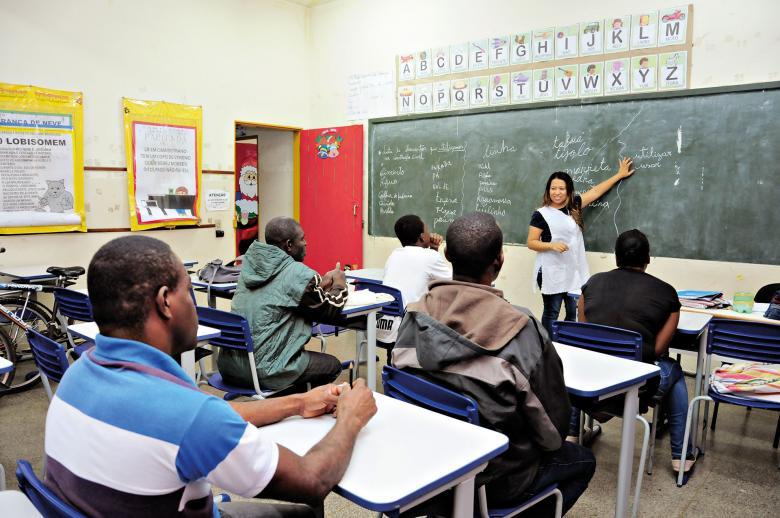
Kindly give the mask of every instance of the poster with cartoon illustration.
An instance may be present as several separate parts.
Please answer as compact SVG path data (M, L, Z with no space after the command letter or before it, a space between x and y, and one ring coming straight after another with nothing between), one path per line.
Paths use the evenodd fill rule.
M123 98L126 157L128 167L128 190L131 214L131 230L177 225L190 225L198 223L200 201L202 137L202 109L198 106L190 106L157 101L143 101Z
M583 56L598 54L603 53L604 31L604 20L593 20L595 21L583 22L579 24L580 43L579 54Z
M235 142L235 165L236 169L235 182L236 242L239 255L245 252L258 235L258 218L259 210L258 187L258 145L256 139L248 142Z
M433 75L438 76L445 75L450 73L450 52L449 47L438 47L433 49L432 50L432 57Z
M687 88L688 84L687 75L687 63L688 55L687 51L663 53L658 55L658 90L674 90Z
M642 55L631 58L631 74L632 78L631 87L631 92L655 91L657 87L657 55Z
M550 68L538 69L533 70L533 101L553 100L554 96L554 89L555 69L551 67Z
M432 83L423 83L415 86L415 113L428 113L432 111L432 95L433 87Z
M494 74L490 76L490 104L491 106L508 104L510 96L509 85L509 73L505 73L503 74Z
M415 104L414 87L410 86L405 86L398 88L398 105L397 110L399 115L410 114L415 112Z
M469 51L469 70L482 70L487 68L489 64L489 56L488 51L489 39L481 39L470 42Z
M532 62L531 43L532 36L531 32L524 32L512 35L511 40L511 47L510 60L511 64L523 64Z
M555 29L551 27L546 29L536 30L532 32L532 50L533 62L548 61L554 59L554 41Z
M604 95L616 95L630 93L630 60L627 58L619 58L621 59L608 60L604 62Z
M564 99L577 97L578 87L578 65L564 65L555 67L555 91L556 99Z
M555 32L555 55L556 59L564 59L578 56L579 24L575 24L566 26L556 27Z
M662 46L677 45L686 43L688 21L688 6L682 6L666 9L661 9L658 14L658 45Z
M510 51L509 36L496 36L489 39L489 64L490 68L495 68L509 65Z
M32 86L24 86L0 83L0 234L43 232L86 231L84 208L83 165L83 97L81 93L55 90Z
M340 154L339 150L342 144L343 140L342 136L334 129L330 129L324 130L315 138L315 151L318 158L323 159L332 159L338 157Z
M474 108L475 107L485 106L488 104L489 96L489 76L481 76L479 77L473 77L469 79L470 99L470 107Z
M632 15L631 32L631 49L639 49L653 47L657 46L658 27L657 29L658 11L651 11L640 14Z
M459 79L455 79L451 81L451 96L450 100L452 108L464 109L469 107L470 96L468 79L463 78Z
M465 43L450 46L450 69L451 73L455 73L464 72L469 70L469 44Z
M430 77L432 74L431 51L428 49L416 52L415 59L415 75L417 79L420 79Z
M630 42L631 15L622 15L609 18L604 21L604 52L620 52L629 50Z
M415 72L416 68L414 54L412 53L398 55L398 81L406 81L415 79Z
M531 90L532 90L531 81L531 70L527 71L512 72L510 80L511 86L511 103L523 103L531 101L532 97Z
M591 97L603 95L603 76L604 66L603 62L592 62L590 63L584 63L580 65L579 92L580 97Z
M440 81L433 83L433 111L444 111L450 109L450 81Z

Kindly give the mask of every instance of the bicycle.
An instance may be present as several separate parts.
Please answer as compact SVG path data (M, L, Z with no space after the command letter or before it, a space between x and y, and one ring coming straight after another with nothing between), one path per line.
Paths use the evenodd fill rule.
M54 322L53 314L46 306L30 298L33 293L52 292L54 287L32 284L0 283L0 290L12 290L11 294L0 297L0 354L14 365L14 369L0 375L0 394L6 394L19 392L31 388L40 382L40 374L32 359L32 353L26 337L26 331L31 328L47 336L51 336ZM23 297L18 295L19 291L27 294Z
M5 394L20 392L32 388L40 382L40 375L32 359L32 353L26 338L26 329L31 328L43 335L61 343L67 342L66 324L57 318L57 305L55 301L52 309L30 296L41 292L52 293L56 287L67 287L73 285L75 280L86 272L82 267L54 267L45 270L54 276L52 285L17 283L0 283L0 290L11 290L0 297L0 354L14 364L15 369L0 376L0 393Z

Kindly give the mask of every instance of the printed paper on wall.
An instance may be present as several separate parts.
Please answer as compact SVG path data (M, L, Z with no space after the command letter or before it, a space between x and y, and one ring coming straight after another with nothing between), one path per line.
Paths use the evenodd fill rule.
M452 108L464 109L469 107L470 96L469 89L469 83L467 79L456 79L451 81L451 96L450 100Z
M554 27L545 29L533 31L532 44L532 54L534 62L548 61L554 59Z
M450 67L451 73L456 73L468 71L469 67L469 44L465 43L450 46Z
M55 90L32 86L25 86L0 83L0 234L42 232L86 231L83 179L83 97L81 93Z
M415 70L416 68L414 54L412 53L408 53L406 54L402 54L398 56L398 75L399 81L415 80Z
M469 79L470 99L470 107L486 106L488 104L489 96L489 76L481 76L479 77L474 77Z
M415 85L415 113L427 113L432 111L433 105L432 97L433 87L432 83L426 83L422 84Z
M632 77L631 88L632 92L654 91L657 86L657 55L643 55L637 56L631 58L631 73Z
M551 68L537 69L533 70L533 101L552 100L554 97L554 77L555 75L554 68L550 67Z
M621 59L607 60L604 64L604 95L610 95L626 94L630 92L630 60L627 58L619 58Z
M604 52L620 52L629 50L630 42L631 15L622 15L606 19L604 23L605 31Z
M510 51L509 36L498 36L490 38L489 57L489 66L492 68L501 67L509 65Z
M511 74L511 103L520 103L529 102L532 98L532 90L531 71L519 71Z
M555 55L556 59L564 59L578 56L578 44L579 24L575 24L561 27L556 27L555 44Z
M407 114L414 113L415 109L415 103L414 88L410 86L406 86L398 88L398 114Z
M420 51L415 55L415 59L416 65L415 74L417 79L426 78L432 76L431 52L428 48L427 50Z
M469 49L469 70L482 70L488 68L489 60L488 47L489 43L488 39L483 39L481 40L471 41Z
M652 11L632 16L631 31L631 49L640 49L644 48L655 47L657 42L658 28L657 29L658 11Z
M686 43L688 19L688 6L684 6L668 9L663 9L659 11L658 34L658 46L665 46L682 44Z
M604 66L603 62L593 62L591 63L585 63L580 65L579 94L582 97L591 97L603 95L603 86L604 82L603 78Z
M438 81L433 84L433 111L442 111L450 109L450 81Z
M130 216L131 230L180 225L191 225L199 222L199 211L201 178L202 126L202 109L198 106L190 106L157 101L143 101L124 98L123 102Z
M433 75L436 76L445 75L450 73L450 52L449 47L440 47L432 49L433 69Z
M502 74L494 74L490 76L490 105L501 105L508 104L510 96L509 83L509 73Z
M578 87L578 65L565 65L563 66L557 66L555 70L555 93L556 99L564 99L577 97Z
M513 34L511 44L511 56L510 60L511 64L523 64L532 62L531 44L532 36L531 32Z
M579 54L583 56L603 53L604 31L604 20L597 20L593 21L580 23L580 39Z
M658 90L673 90L686 88L688 83L687 78L687 51L682 51L678 52L663 53L658 55Z

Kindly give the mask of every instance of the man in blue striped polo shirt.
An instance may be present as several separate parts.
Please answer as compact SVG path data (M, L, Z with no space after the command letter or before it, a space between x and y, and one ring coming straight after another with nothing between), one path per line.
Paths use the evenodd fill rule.
M258 496L319 505L346 470L357 434L376 411L373 396L360 379L353 388L328 385L302 394L262 401L230 404L199 390L174 359L196 346L197 316L190 293L190 281L181 262L164 242L138 235L115 239L100 248L90 263L87 280L94 316L101 333L97 336L96 346L68 369L48 410L45 442L46 484L66 501L89 516L315 516L311 507L240 502L217 509L212 500L211 484L246 497ZM337 423L324 439L303 457L261 438L257 427L295 415L311 417L332 411L338 403Z

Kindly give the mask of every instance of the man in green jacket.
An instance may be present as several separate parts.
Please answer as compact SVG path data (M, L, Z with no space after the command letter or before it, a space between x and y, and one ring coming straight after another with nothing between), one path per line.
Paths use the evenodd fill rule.
M253 336L255 363L260 384L265 389L279 390L293 385L300 386L310 383L315 386L331 382L341 373L341 362L332 355L305 350L304 346L311 338L311 321L334 323L344 319L339 316L347 298L346 277L338 267L322 276L302 263L306 253L305 235L299 223L292 218L278 217L269 221L265 230L265 243L254 241L245 254L241 273L232 303L232 311L247 319ZM218 369L227 383L252 388L252 379L247 355L239 351L223 350L218 357Z

